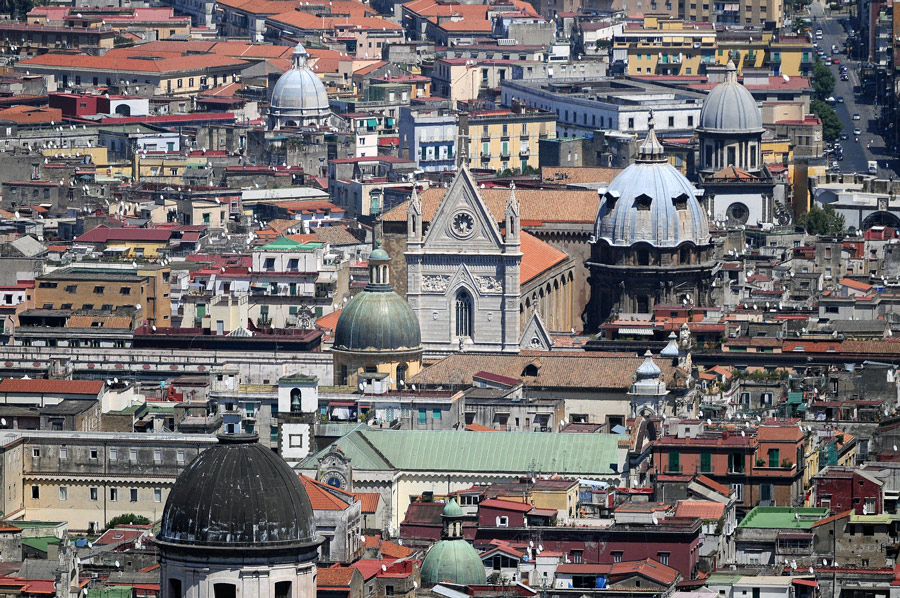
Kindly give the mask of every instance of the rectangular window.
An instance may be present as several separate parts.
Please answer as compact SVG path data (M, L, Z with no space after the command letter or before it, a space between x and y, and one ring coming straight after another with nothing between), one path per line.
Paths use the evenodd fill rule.
M768 467L773 468L778 467L780 462L780 449L768 449Z
M66 501L67 499L67 494L68 488L65 486L60 486L59 489L59 500L62 501Z
M129 459L132 463L137 461L137 449L133 448L129 449Z
M668 552L660 552L658 553L657 554L657 560L662 564L668 566L669 564L669 559L670 553Z
M418 424L423 425L427 423L427 410L425 409L419 409L418 412Z
M670 451L668 454L668 472L680 472L680 453L676 451Z
M744 473L744 455L737 453L729 453L729 473Z
M68 285L64 288L67 293L71 293L73 294L77 292L77 285Z
M96 448L91 448L89 453L90 459L94 460L98 459L98 449Z
M40 448L33 448L32 450L32 454L34 458L39 458L41 453L40 452Z
M619 551L612 552L612 554L614 563L618 563L622 562L623 556L623 552Z
M734 495L737 502L739 503L743 502L743 484L739 483L732 483L731 486L732 495Z
M110 448L109 453L109 457L111 461L116 460L117 460L117 455L118 453L117 448Z
M131 488L130 491L130 502L137 502L138 500L138 489L136 488Z
M110 492L109 497L110 495L110 501L114 502L118 500L118 489L116 488L110 488Z
M99 492L97 487L90 487L89 490L89 494L90 500L95 501L99 500Z
M432 415L433 419L438 420L442 419L441 418L441 410L439 409L434 409Z
M59 450L59 456L61 460L66 459L67 459L68 455L67 447L65 446L61 446Z
M707 452L702 452L700 455L700 468L701 472L707 473L712 471L711 462L711 453Z
M185 453L183 449L179 449L176 454L176 459L177 463L182 464L184 463L185 459ZM252 410L248 408L248 415L252 415Z
M154 452L154 463L158 464L162 462L162 450L160 449L155 449Z
M40 487L37 485L32 485L31 488L31 498L34 499L39 499L40 497Z
M105 290L105 286L101 286L97 285L99 286L94 286L93 291L94 294L103 294Z
M157 488L153 490L153 499L155 503L161 503L162 501L162 490L158 488Z
M131 293L131 287L121 287L120 290L120 294L123 295L130 295Z

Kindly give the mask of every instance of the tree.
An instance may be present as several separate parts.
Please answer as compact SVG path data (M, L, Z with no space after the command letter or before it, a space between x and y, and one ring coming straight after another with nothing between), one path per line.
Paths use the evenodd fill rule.
M812 79L811 83L814 90L814 95L815 99L824 101L832 95L835 87L835 79L833 74L830 69L819 60L817 60L814 66Z
M135 513L129 513L121 515L112 518L108 521L105 529L107 530L112 529L119 525L133 524L136 525L149 525L151 522L147 517L134 514Z
M823 137L826 142L832 142L838 139L843 128L843 124L832 106L821 100L813 99L810 104L812 112L822 120L823 133Z
M827 204L821 209L817 204L813 204L808 212L799 219L798 224L804 228L811 235L833 235L843 233L845 224L844 216L837 213L831 204Z

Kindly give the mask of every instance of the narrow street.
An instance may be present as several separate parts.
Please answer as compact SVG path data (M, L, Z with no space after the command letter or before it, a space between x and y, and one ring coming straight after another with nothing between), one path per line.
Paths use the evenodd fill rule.
M834 106L837 113L843 124L842 132L847 134L847 140L839 140L844 150L844 159L838 163L842 172L867 172L868 161L877 160L879 168L879 176L886 177L892 176L897 172L898 166L897 158L892 155L879 133L878 118L879 109L874 97L866 97L864 93L855 94L854 90L861 91L860 70L860 61L850 59L844 51L847 34L842 25L839 17L825 18L823 6L820 2L813 2L809 11L816 20L813 25L813 31L821 27L824 39L818 40L819 47L825 50L827 56L839 59L841 64L829 66L835 77L835 88L833 94L834 98L843 98L843 102ZM849 81L840 81L840 69L845 64L848 68ZM837 45L841 53L831 55L832 45ZM853 114L860 114L860 120L852 120ZM857 137L853 132L856 127L862 132Z

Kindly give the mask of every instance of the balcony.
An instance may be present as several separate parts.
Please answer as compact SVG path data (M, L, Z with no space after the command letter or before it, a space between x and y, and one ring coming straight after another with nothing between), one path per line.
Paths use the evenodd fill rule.
M519 155L524 157L525 156L529 156L530 154L530 149L528 148L523 148L519 150Z

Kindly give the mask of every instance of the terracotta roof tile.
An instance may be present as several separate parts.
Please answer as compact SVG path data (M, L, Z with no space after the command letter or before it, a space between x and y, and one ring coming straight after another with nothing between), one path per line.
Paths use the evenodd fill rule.
M347 509L350 505L325 489L321 483L306 476L301 475L300 479L309 497L313 510L322 511L342 511Z
M699 518L706 520L711 520L720 519L724 512L725 505L714 501L692 500L682 500L677 503L675 510L675 517Z
M634 574L639 574L663 585L668 586L676 582L680 575L678 571L652 559L649 558L642 561L638 561L614 563L611 567L609 575L612 577Z
M727 487L713 480L707 476L701 475L695 478L698 482L705 486L726 497L730 496L731 490Z
M526 232L522 231L520 236L522 257L520 265L520 283L524 284L556 265L566 260L570 256L556 248Z
M361 509L363 513L376 513L381 497L379 493L354 493L354 495L361 503Z
M567 352L550 353L490 354L457 353L446 357L411 378L409 383L436 385L462 384L471 385L473 373L483 370L521 380L526 387L585 388L600 388L627 391L631 385L634 373L645 359L631 354ZM669 387L676 386L675 367L661 359L657 364L664 375ZM526 376L524 371L527 365L539 363L537 376Z
M610 183L623 169L583 167L577 168L573 167L541 167L541 179L546 182L565 185L570 184L599 183L597 182Z
M521 218L523 226L527 223L562 222L594 223L599 205L599 197L595 190L546 190L516 189L515 193L521 207ZM509 193L509 189L499 188L479 190L488 208L498 223L505 223L505 208ZM420 194L423 210L423 221L430 222L435 214L446 189L433 186ZM383 220L390 222L406 222L407 201L384 213Z
M177 72L187 72L209 68L224 67L240 68L247 65L246 62L228 57L209 54L184 55L172 53L163 53L145 54L145 56L154 56L153 59L140 58L111 50L103 56L92 56L77 54L60 54L50 53L19 61L16 66L21 70L31 67L49 67L74 68L103 71L160 73Z
M54 380L32 379L16 379L8 378L0 381L0 393L41 394L63 394L98 395L104 387L104 382L100 380Z
M66 323L66 328L94 328L98 327L120 329L131 329L132 323L131 318L122 316L98 316L74 315L69 317ZM97 322L101 322L101 326L93 326Z
M318 568L316 581L317 587L340 588L349 588L355 570L351 567L346 567L334 566L328 568L320 567Z

